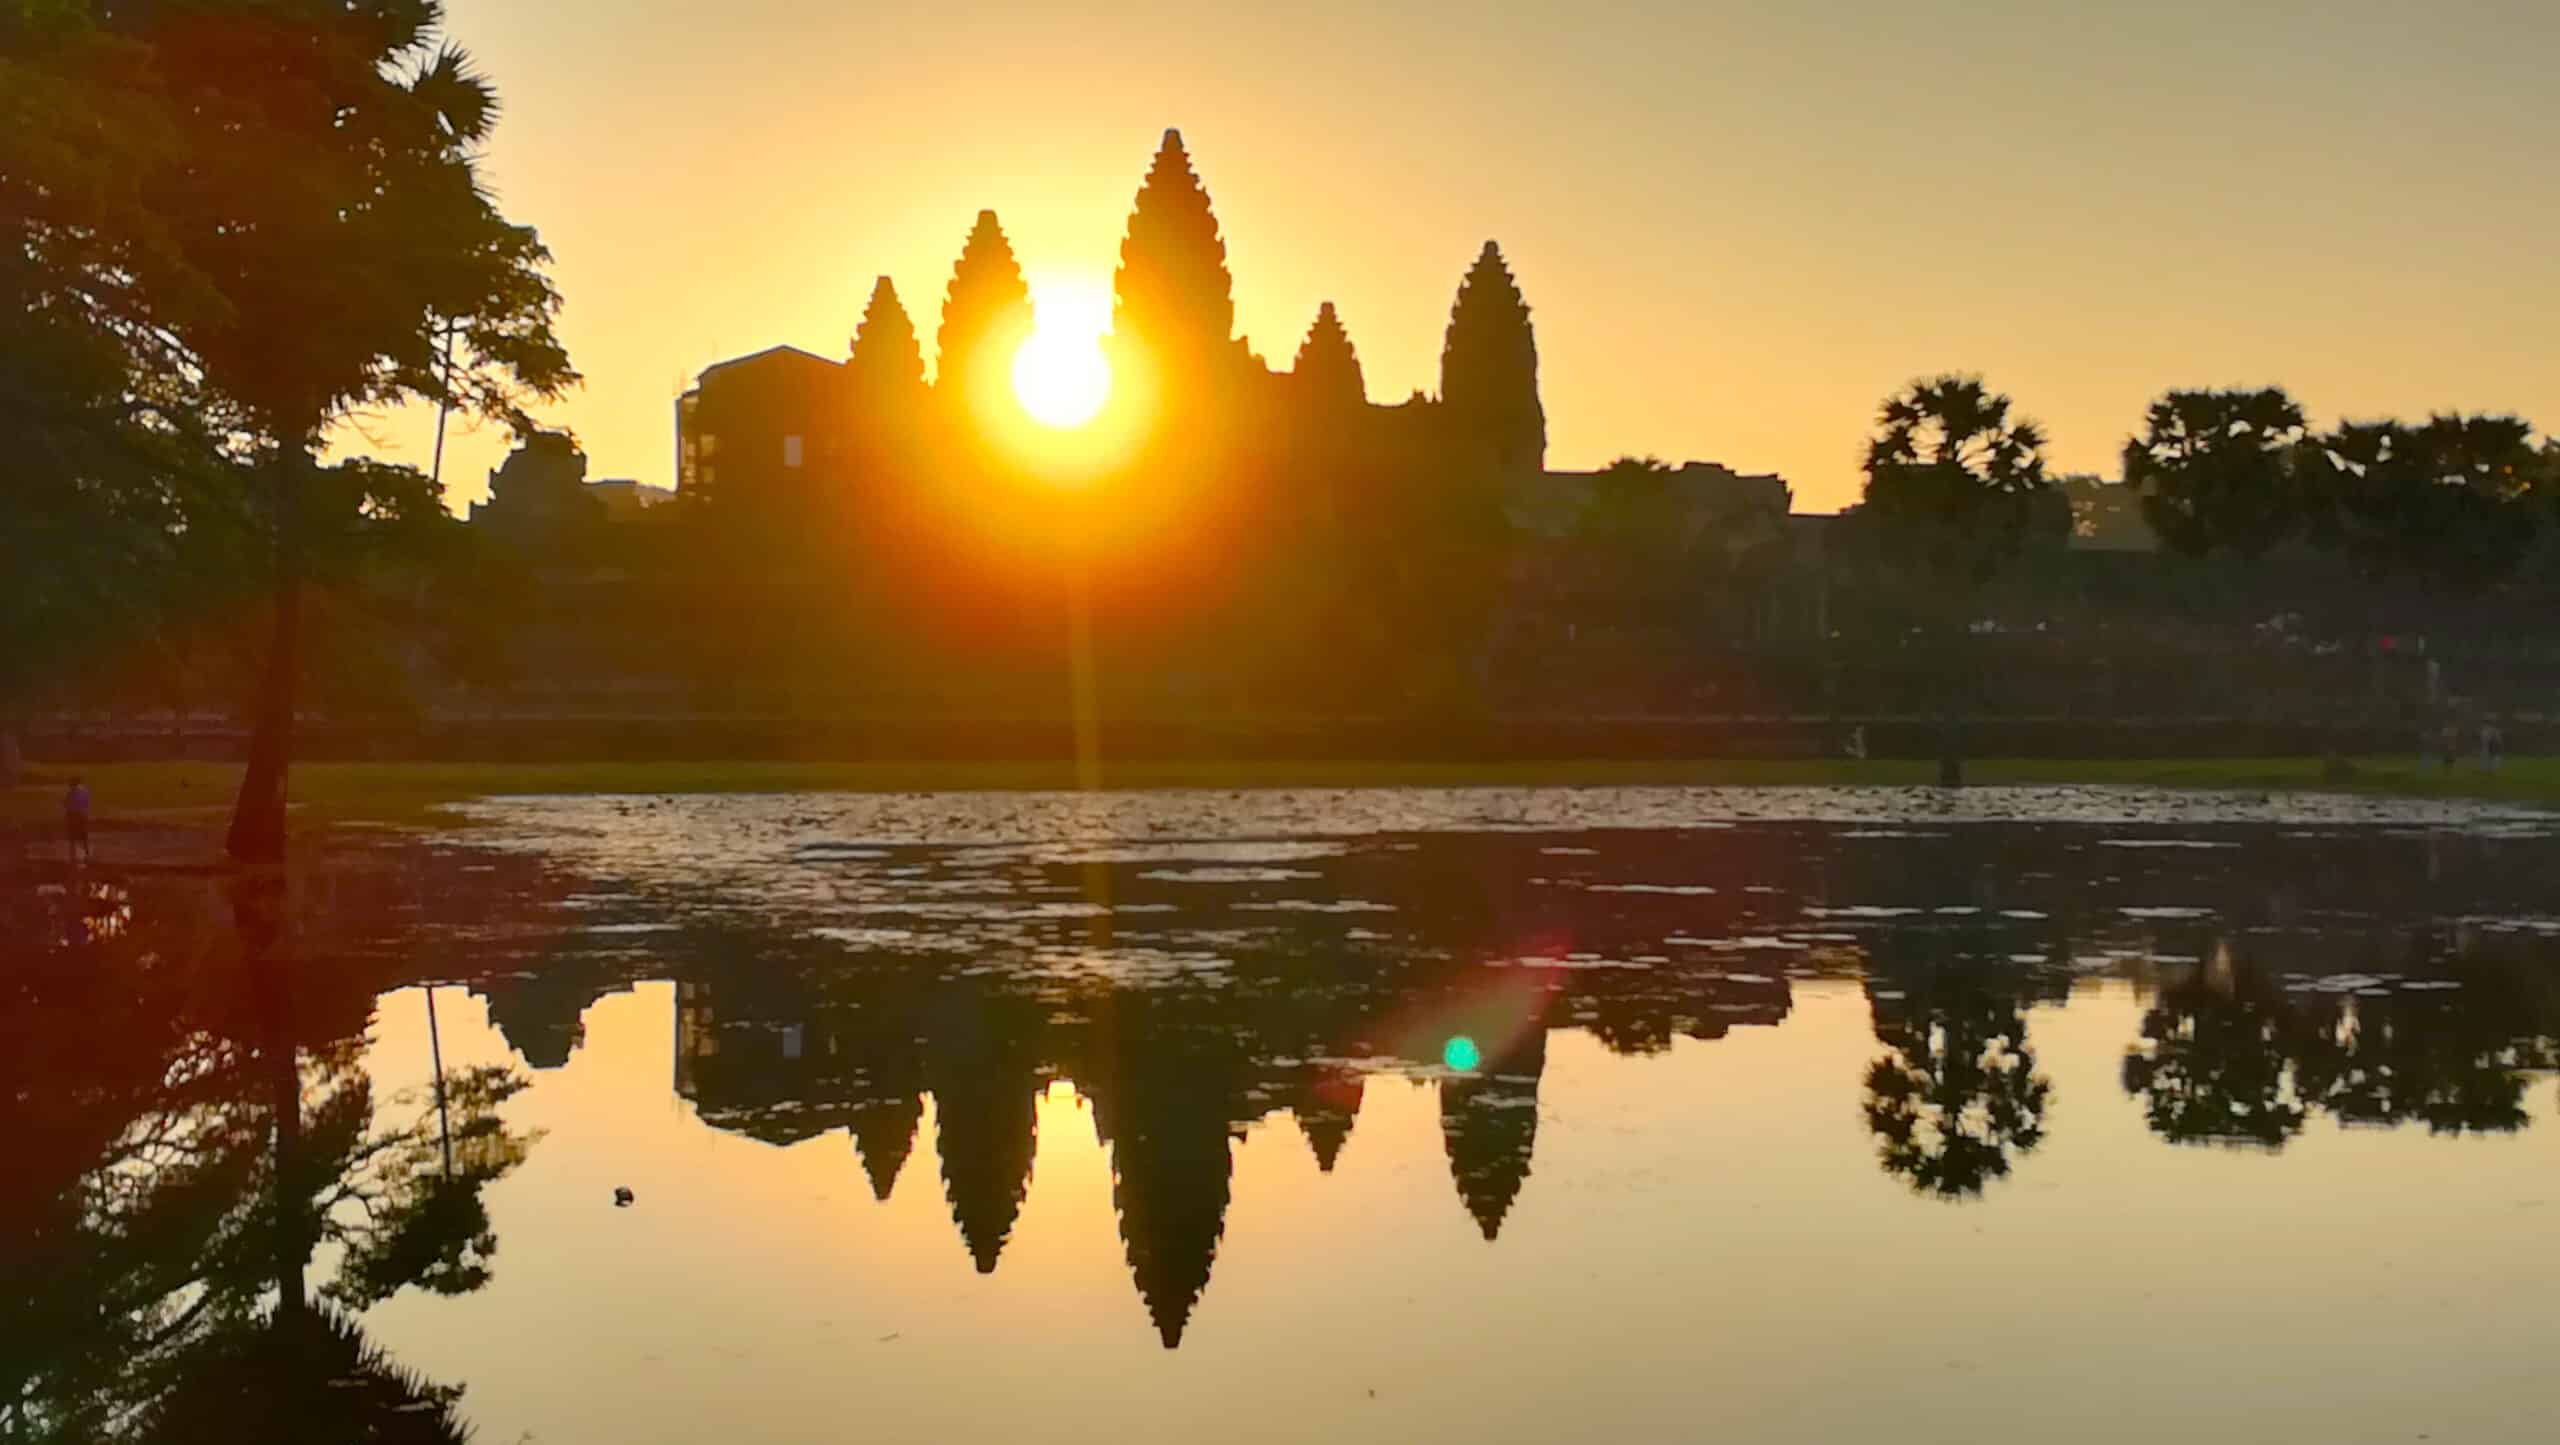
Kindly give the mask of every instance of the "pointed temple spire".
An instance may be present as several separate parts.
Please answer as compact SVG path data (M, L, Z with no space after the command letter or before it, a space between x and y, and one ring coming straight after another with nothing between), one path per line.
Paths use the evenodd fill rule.
M886 397L920 393L924 385L924 365L915 329L888 276L879 277L853 341L848 368L857 391L868 397Z
M1232 283L1223 242L1208 194L1194 171L1178 130L1169 129L1135 200L1122 245L1114 285L1114 336L1119 345L1144 347L1169 373L1216 360L1231 342L1234 325Z
M1366 403L1365 382L1360 361L1331 301L1323 302L1296 356L1292 372L1303 398L1321 407L1346 409Z
M1016 352L1033 331L1034 313L1029 288L1015 253L993 210L981 210L958 258L946 292L937 339L936 390L948 400L976 403L1011 395L1011 370Z
M1510 471L1543 469L1546 446L1545 418L1539 395L1536 345L1529 310L1495 241L1488 240L1457 292L1445 338L1442 362L1442 401L1460 434L1483 442L1498 468Z

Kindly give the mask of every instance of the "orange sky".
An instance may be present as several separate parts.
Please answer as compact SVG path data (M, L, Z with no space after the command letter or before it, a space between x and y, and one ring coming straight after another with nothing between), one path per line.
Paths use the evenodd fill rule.
M2286 384L2320 420L2454 408L2560 416L2560 290L2549 254L2560 198L2547 150L2560 122L2549 66L2560 10L2546 0L2081 0L1841 0L1544 5L1306 4L1241 13L1213 4L819 4L731 0L711 11L669 0L450 0L449 29L500 87L505 114L486 167L505 208L556 250L565 337L588 385L548 417L579 432L596 475L671 482L671 399L702 365L782 341L840 357L876 274L893 276L929 346L942 286L977 208L996 207L1036 284L1056 295L1106 288L1132 194L1164 126L1182 127L1225 227L1241 332L1284 367L1320 300L1337 301L1381 402L1436 385L1440 336L1456 281L1485 237L1499 238L1535 311L1554 467L1593 466L1630 451L1784 472L1807 511L1854 501L1861 439L1878 398L1922 371L1977 369L2051 428L2057 466L2105 471L2148 398L2170 385ZM452 440L444 472L457 506L478 497L506 442L487 430ZM367 423L373 451L425 464L432 419L405 412Z

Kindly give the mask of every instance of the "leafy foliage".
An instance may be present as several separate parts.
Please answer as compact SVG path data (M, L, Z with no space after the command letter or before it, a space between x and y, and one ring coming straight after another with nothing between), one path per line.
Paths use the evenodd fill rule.
M2438 586L2479 588L2509 576L2530 553L2548 510L2552 486L2549 453L2533 448L2530 424L2516 417L2437 415L2420 427L2391 422L2346 424L2312 444L2308 486L2319 512L2314 535L2340 550L2370 577L2408 576Z
M1865 1082L1865 1111L1885 1172L1905 1179L1916 1193L1951 1199L1978 1196L1989 1182L2010 1174L2012 1156L2034 1150L2041 1142L2052 1090L2028 1046L2025 1019L2015 1004L1986 991L1959 988L1876 1028L1888 1051L1870 1065Z
M2033 422L2013 418L2010 397L1987 390L1981 378L1949 374L1921 380L1884 402L1866 460L1867 483L1860 514L1896 560L1919 569L1936 582L1974 586L1988 581L2015 562L2033 538L2060 534L2069 521L2045 474L2043 430Z
M241 857L279 857L299 644L298 592L315 538L304 523L348 499L347 477L322 478L313 459L327 427L364 408L420 396L524 429L529 402L559 395L577 379L551 327L560 300L542 270L549 256L531 230L506 221L479 182L478 151L497 119L496 97L459 50L431 43L443 9L435 0L252 0L176 5L90 3L17 6L0 25L0 93L10 96L10 150L0 162L12 298L93 356L69 396L132 398L166 386L184 394L186 424L169 426L227 467L203 471L261 502L275 560L275 629L231 846ZM113 392L99 384L112 353L125 382Z
M2190 556L2225 550L2252 561L2301 531L2308 520L2307 500L2296 480L2295 456L2306 427L2302 410L2282 389L2269 388L2255 391L2172 391L2150 405L2144 435L2128 441L2124 450L2124 483L2139 492L2144 517L2167 546Z

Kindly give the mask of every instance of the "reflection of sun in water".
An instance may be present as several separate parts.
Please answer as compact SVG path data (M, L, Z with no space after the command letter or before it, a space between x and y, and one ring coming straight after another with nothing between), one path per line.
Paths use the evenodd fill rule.
M1099 413L1111 390L1111 370L1099 343L1111 315L1108 290L1082 279L1035 277L1030 280L1035 313L1034 332L1017 353L1011 374L1016 394L1028 415L1048 427L1062 429L1080 427Z

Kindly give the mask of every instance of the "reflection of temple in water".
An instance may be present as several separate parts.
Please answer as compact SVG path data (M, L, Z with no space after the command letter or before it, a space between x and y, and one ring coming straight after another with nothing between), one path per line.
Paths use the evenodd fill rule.
M931 1031L923 1036L925 1082L935 1101L941 1177L953 1217L978 1272L992 1273L1029 1191L1037 1141L1036 1098L1043 1088L1033 1031L1038 1018L1025 1001L1002 997L971 997L957 990L935 1000Z
M1355 1125L1366 1088L1363 1075L1342 1065L1306 1065L1302 1078L1285 1097L1285 1105L1297 1123L1322 1173L1331 1173Z
M1503 1220L1528 1177L1537 1128L1537 1088L1545 1066L1546 1030L1536 1027L1502 1056L1485 1060L1477 1076L1448 1078L1440 1084L1442 1133L1457 1191L1488 1242L1495 1240Z
M940 1176L955 1228L976 1271L994 1271L1031 1188L1040 1095L1056 1080L1072 1080L1111 1162L1112 1199L1132 1281L1160 1339L1177 1346L1210 1280L1231 1200L1234 1144L1257 1121L1286 1114L1305 1136L1320 1172L1330 1173L1350 1140L1371 1071L1438 1075L1442 1131L1455 1198L1487 1240L1495 1238L1531 1173L1548 1030L1577 1013L1572 996L1528 969L1500 989L1340 990L1319 1008L1283 991L1111 990L1070 999L1040 998L993 977L918 980L887 967L847 971L819 982L796 970L777 970L759 985L689 976L675 983L675 1087L709 1125L780 1146L844 1129L876 1199L889 1198L932 1101ZM1782 981L1738 985L1721 1011L1709 986L1643 1030L1716 1036L1733 1022L1774 1022L1787 1012ZM1454 1068L1439 1042L1466 1029L1486 1034L1486 1055ZM1404 1038L1400 1051L1380 1051L1367 1041ZM560 1036L547 1020L537 1043Z
M1289 1116L1323 1175L1346 1157L1372 1073L1434 1079L1451 1194L1487 1241L1514 1227L1534 1170L1550 1032L1576 1027L1616 1054L1645 1055L1787 1020L1797 979L1823 974L1862 979L1876 1047L1844 1090L1861 1092L1880 1168L1931 1196L1974 1198L2038 1149L2053 1101L2028 1020L2094 971L2119 970L2152 994L2153 1012L2123 1071L2160 1137L2281 1144L2306 1116L2451 1131L2514 1128L2525 1079L2553 1050L2515 1030L2553 1012L2549 995L2519 996L2495 969L2434 993L2306 994L2286 982L2358 965L2418 978L2491 943L2331 923L2355 897L2384 913L2414 885L2399 843L2365 838L2315 844L2337 875L2305 867L2281 898L2209 852L2105 847L2095 836L1981 828L1959 845L1913 849L1903 835L1774 828L1755 836L1659 834L1600 850L1532 836L1467 835L1328 858L1312 895L1364 901L1363 912L1275 911L1260 886L1148 875L1148 864L1120 866L1107 895L1130 908L1098 944L1085 920L1012 922L980 952L850 947L749 917L652 936L650 956L564 954L474 980L496 1025L537 1067L557 1066L577 1047L585 1004L640 977L675 981L674 1087L712 1127L782 1146L841 1129L875 1199L891 1197L931 1110L943 1200L973 1269L996 1269L1032 1188L1041 1093L1067 1080L1092 1110L1131 1281L1159 1338L1173 1346L1194 1322L1225 1235L1237 1139L1262 1120ZM2525 895L2533 880L2484 868L2456 880L2501 899ZM2227 936L2245 956L2191 978L2157 959L2209 957ZM1217 961L1205 975L1161 966L1196 951ZM1069 869L1049 880L1080 898L1087 879ZM2186 906L2124 909L2124 897Z

